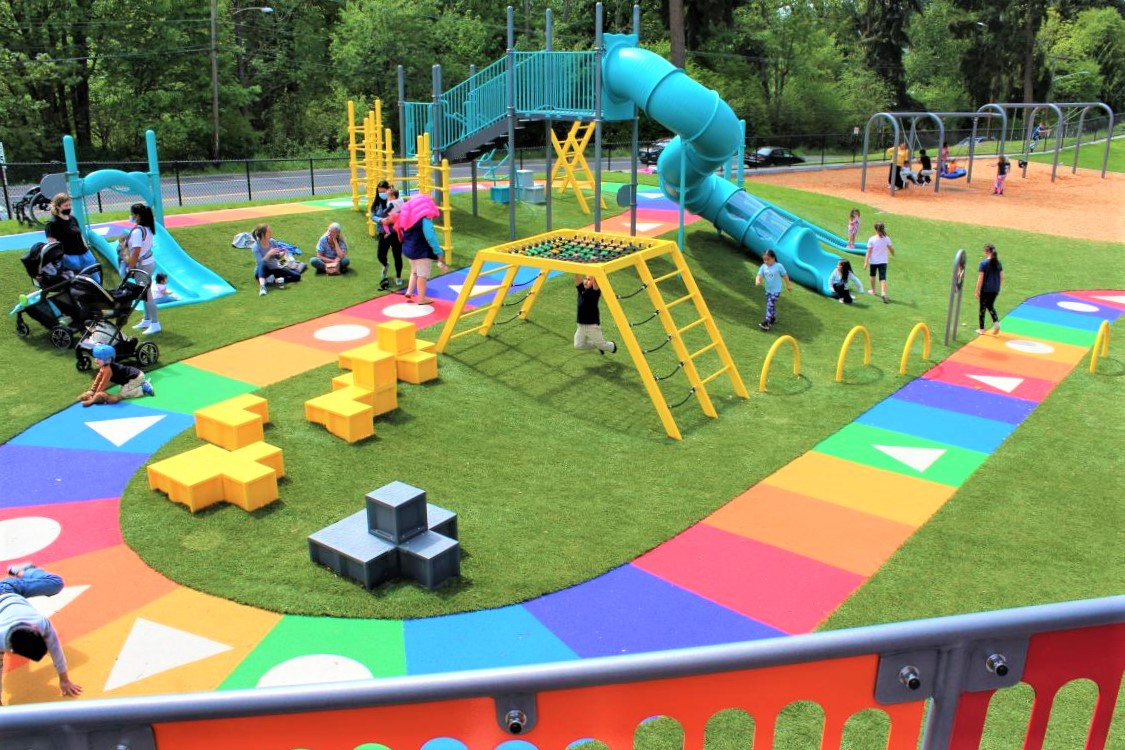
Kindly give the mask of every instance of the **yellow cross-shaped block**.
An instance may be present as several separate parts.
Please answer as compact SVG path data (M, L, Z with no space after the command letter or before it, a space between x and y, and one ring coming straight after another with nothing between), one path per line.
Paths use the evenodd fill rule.
M249 512L268 505L279 498L277 480L285 474L281 449L260 441L232 451L208 444L149 465L146 471L150 488L165 492L172 501L186 505L193 512L225 500Z

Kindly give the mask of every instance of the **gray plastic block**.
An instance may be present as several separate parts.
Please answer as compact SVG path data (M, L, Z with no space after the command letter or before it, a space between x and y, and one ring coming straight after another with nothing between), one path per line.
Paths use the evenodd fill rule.
M433 504L427 503L427 527L429 531L438 533L455 540L459 539L458 534L457 515L456 513L440 507Z
M546 204L546 186L538 185L533 186L517 188L517 199L522 202L537 204Z
M308 536L310 556L313 562L330 568L343 576L358 581L369 590L400 574L399 553L395 545L369 533L367 526L367 512L359 511Z
M366 497L366 509L369 531L395 544L400 543L426 530L427 519L425 491L402 482L395 481L368 493Z
M413 579L433 591L450 579L460 575L460 547L458 542L435 532L427 531L399 545L399 558L402 574Z

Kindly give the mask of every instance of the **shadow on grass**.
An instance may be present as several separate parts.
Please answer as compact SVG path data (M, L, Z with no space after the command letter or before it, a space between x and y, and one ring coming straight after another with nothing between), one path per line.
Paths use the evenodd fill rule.
M843 374L843 379L840 385L852 385L857 386L868 385L880 382L885 378L885 372L879 367L874 364L860 367L845 367Z

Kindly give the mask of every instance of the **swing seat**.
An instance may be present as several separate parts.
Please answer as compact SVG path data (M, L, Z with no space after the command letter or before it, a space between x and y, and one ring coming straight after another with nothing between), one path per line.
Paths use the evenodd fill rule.
M942 179L953 180L962 178L966 176L966 170L961 167L950 172L944 172L940 175Z

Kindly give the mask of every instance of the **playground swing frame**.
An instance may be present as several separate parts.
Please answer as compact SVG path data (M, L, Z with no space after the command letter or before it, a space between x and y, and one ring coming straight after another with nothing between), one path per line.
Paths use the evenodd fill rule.
M1078 121L1074 153L1071 168L1072 174L1076 174L1084 120L1089 110L1097 108L1105 110L1108 118L1108 132L1110 137L1106 138L1101 177L1105 179L1107 170L1115 118L1112 109L1103 102L1042 102L1038 103L989 103L979 108L978 112L995 111L1001 116L1004 124L999 143L999 152L1004 153L1005 139L1007 135L1007 110L1013 110L1029 112L1025 117L1024 157L1029 155L1028 147L1034 128L1033 124L1040 109L1047 109L1054 113L1056 122L1054 129L1055 143L1051 177L1052 183L1056 180L1060 154L1066 133L1066 120L1063 110L1082 108ZM1020 176L1026 177L1029 159L1023 158L1022 172Z

